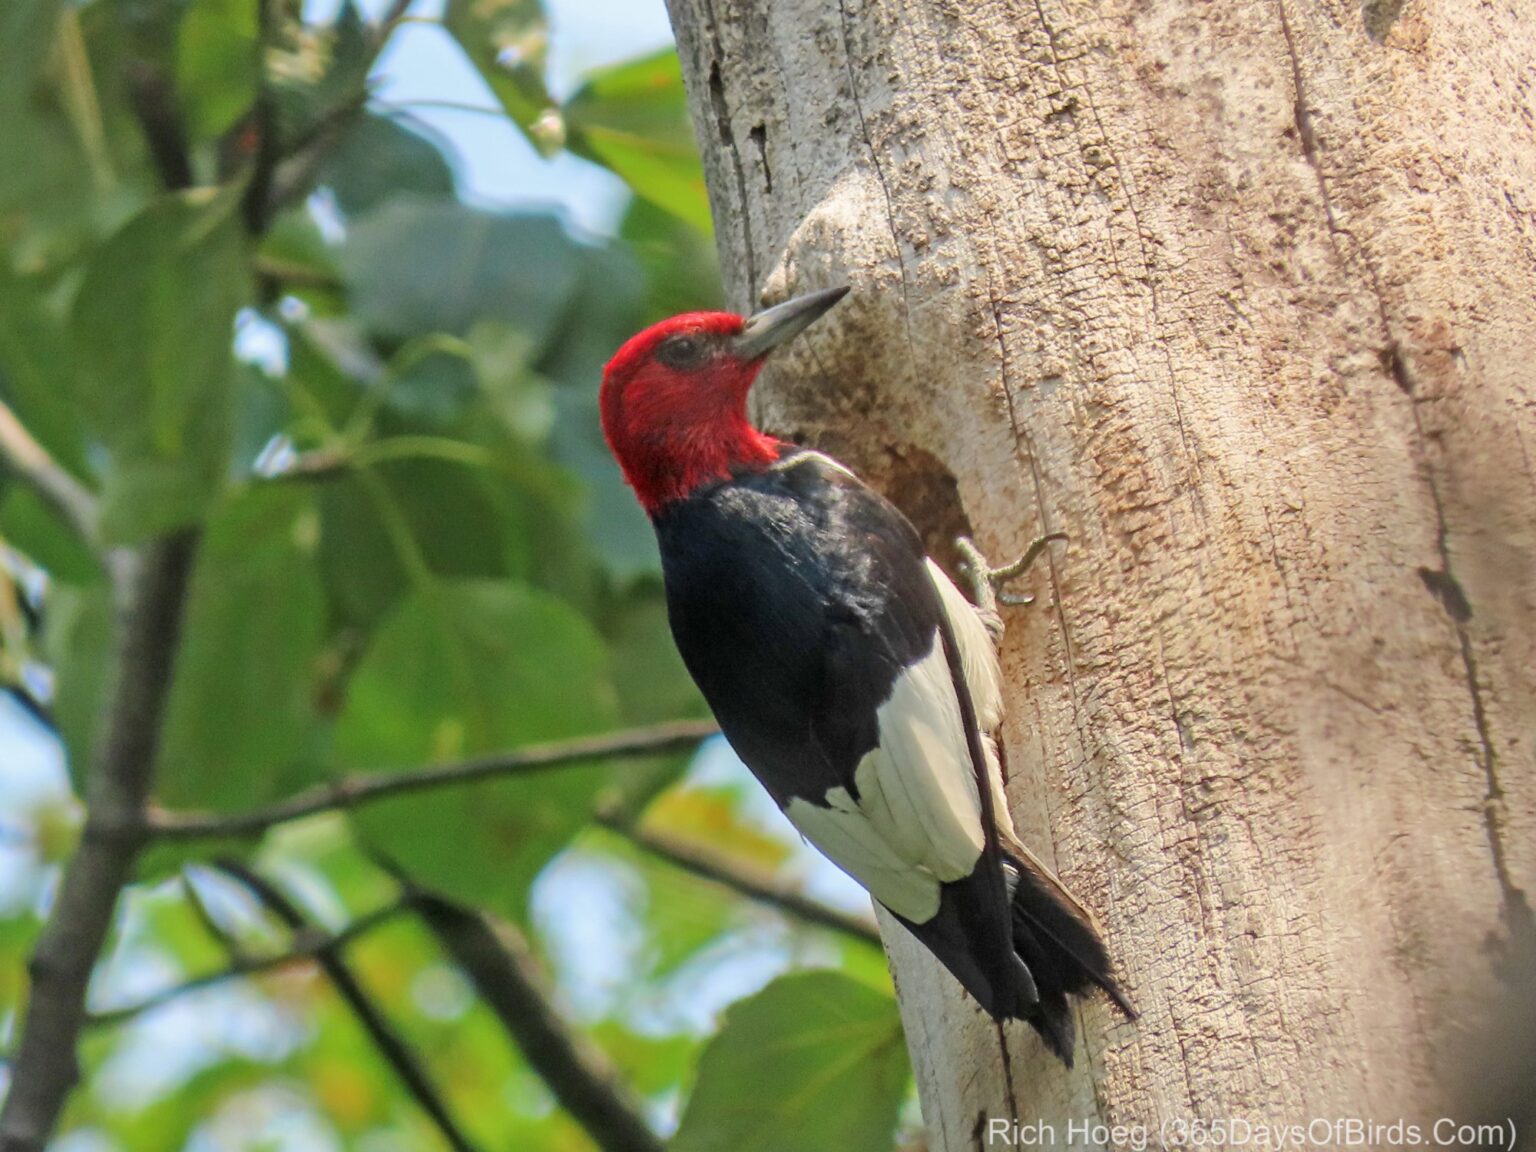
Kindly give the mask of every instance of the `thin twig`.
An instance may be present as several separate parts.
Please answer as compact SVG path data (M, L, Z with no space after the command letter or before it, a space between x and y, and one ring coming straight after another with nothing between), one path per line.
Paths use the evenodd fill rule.
M166 70L147 60L130 61L126 70L127 88L130 106L143 132L153 166L163 186L171 192L189 189L195 183L180 101L174 78Z
M369 96L365 88L327 109L289 149L287 158L273 170L265 211L268 217L274 216L284 208L308 194L329 155L346 135L355 119L366 107Z
M167 812L151 813L148 822L149 833L160 839L176 839L256 836L275 826L321 812L350 807L403 794L562 767L585 761L667 754L688 751L718 730L710 722L681 722L529 747L512 752L446 765L391 773L355 774L304 791L268 807L231 815Z
M150 789L197 536L185 531L154 542L115 567L119 613L115 684L103 737L93 761L86 797L90 818L79 849L66 868L50 917L30 962L31 993L12 1067L12 1080L0 1119L0 1152L41 1152L54 1128L67 1095L80 1077L75 1043L84 1020L87 985L143 840L144 811Z
M50 733L57 734L58 730L57 720L51 708L30 691L26 685L17 683L4 685L4 689L18 705L39 725Z
M802 921L832 930L879 947L881 940L877 926L869 919L835 909L810 898L786 885L762 878L717 854L705 852L679 838L649 829L640 824L626 822L610 814L599 814L597 823L621 835L646 852L695 876L727 888L756 902L776 909Z
M58 463L21 423L9 406L0 401L0 460L70 524L88 544L97 543L98 511L96 498L84 485Z
M358 917L337 933L295 932L295 946L289 951L270 956L238 958L225 968L200 975L131 1004L89 1015L85 1024L93 1028L118 1026L192 993L236 979L258 975L304 962L313 961L324 955L342 953L348 945L399 914L410 906L408 901L401 900Z
M367 106L369 98L368 78L373 64L404 20L413 0L393 0L391 6L370 31L369 61L362 70L363 81L357 90L343 97L318 117L299 138L291 142L280 166L274 152L263 181L259 204L259 219L269 220L287 206L308 193L326 160Z
M380 51L387 40L405 19L414 0L394 0L377 25L376 40L378 46L376 51Z
M317 951L314 958L361 1024L380 1053L395 1071L408 1091L433 1121L455 1152L475 1152L475 1148L453 1118L419 1058L374 1002L338 950ZM215 862L218 868L244 885L281 921L296 934L314 931L308 919L282 892L239 860L221 859Z
M415 896L417 909L424 922L469 978L481 996L515 1040L524 1057L567 1112L604 1152L662 1152L662 1143L644 1118L642 1105L599 1049L570 1029L555 1010L525 940L510 925L493 923L487 916L430 894L417 892Z
M255 153L242 204L242 214L247 233L254 237L264 233L272 216L271 187L281 154L282 144L278 136L278 117L277 100L268 79L268 58L276 32L277 19L273 9L274 0L256 0L258 32L253 49L257 89L251 112L251 123L255 136Z
M178 879L184 899L205 933L220 944L236 965L249 959L241 942L219 921L204 899L189 870L184 868L179 874Z
M402 113L408 116L413 109L424 109L448 111L477 114L502 119L506 118L507 112L503 107L472 103L463 101L428 99L413 99L379 103L378 107L383 114Z

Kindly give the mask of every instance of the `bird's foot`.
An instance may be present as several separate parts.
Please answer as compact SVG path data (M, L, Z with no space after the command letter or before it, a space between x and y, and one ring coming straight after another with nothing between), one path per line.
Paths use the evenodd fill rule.
M1002 634L1002 622L997 606L1027 606L1034 602L1034 596L1007 592L1005 588L1008 583L1027 573L1049 544L1054 541L1066 542L1069 536L1062 532L1049 532L1032 541L1020 558L1009 564L994 568L969 537L961 537L956 540L956 546L962 557L961 568L970 586L972 600L994 640Z

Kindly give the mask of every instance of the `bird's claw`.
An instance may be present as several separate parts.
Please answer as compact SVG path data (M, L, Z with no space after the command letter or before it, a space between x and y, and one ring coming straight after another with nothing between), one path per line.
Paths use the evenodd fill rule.
M996 612L997 606L1028 606L1036 600L1032 595L1009 593L1003 589L1009 582L1027 573L1052 541L1068 542L1067 533L1057 531L1044 534L1033 541L1015 562L994 568L969 537L958 537L956 546L962 557L961 567L971 585L972 600L983 614Z

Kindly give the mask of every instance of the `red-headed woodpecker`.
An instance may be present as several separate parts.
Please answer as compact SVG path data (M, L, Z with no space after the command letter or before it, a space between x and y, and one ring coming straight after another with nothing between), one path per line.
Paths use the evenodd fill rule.
M728 313L691 313L659 323L628 340L606 367L601 394L602 423L609 445L658 534L671 630L680 653L730 743L798 830L914 933L993 1017L1027 1019L1069 1065L1075 1034L1066 996L1099 987L1128 1015L1133 1012L1110 974L1107 953L1086 911L1017 839L1005 800L995 733L1004 715L1001 676L988 621L925 554L917 533L901 513L831 458L770 437L753 427L746 416L747 394L767 354L814 322L846 294L842 288L797 297L748 319Z

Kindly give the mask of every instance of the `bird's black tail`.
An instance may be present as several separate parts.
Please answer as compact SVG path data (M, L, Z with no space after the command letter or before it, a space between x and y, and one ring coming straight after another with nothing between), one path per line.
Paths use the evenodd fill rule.
M1066 996L1086 994L1092 986L1098 986L1129 1019L1137 1014L1111 974L1108 952L1090 918L1073 897L1038 861L1006 852L1004 866L1011 902L1013 946L1034 980L1039 999L1021 1014L1042 1035L1048 1047L1071 1067L1076 1030Z

